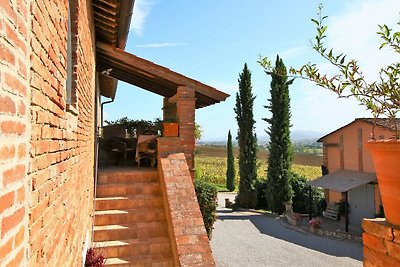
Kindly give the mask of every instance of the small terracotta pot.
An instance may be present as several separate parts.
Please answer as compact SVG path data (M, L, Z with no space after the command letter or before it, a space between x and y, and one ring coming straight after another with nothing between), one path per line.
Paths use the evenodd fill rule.
M365 145L366 149L370 151L372 155L381 195L386 218L388 222L394 225L400 226L400 160L400 140L380 140L378 141L370 141Z
M163 136L166 137L178 137L179 135L179 124L177 123L163 123Z

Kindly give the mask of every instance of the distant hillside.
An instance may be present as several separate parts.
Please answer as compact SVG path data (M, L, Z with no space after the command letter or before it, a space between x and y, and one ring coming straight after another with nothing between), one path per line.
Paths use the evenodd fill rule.
M313 144L321 137L325 135L325 133L313 131L297 130L291 132L292 142L296 144L312 145ZM218 137L216 138L209 138L205 140L201 140L197 143L205 145L203 144L218 146L224 146L226 145L226 141L227 140L222 137ZM268 144L269 140L269 136L257 136L259 145L264 146ZM237 142L235 138L233 138L233 144L237 146Z

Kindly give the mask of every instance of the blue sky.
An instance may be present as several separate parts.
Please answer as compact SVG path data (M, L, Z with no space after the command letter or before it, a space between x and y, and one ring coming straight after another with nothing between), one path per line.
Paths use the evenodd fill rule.
M317 7L321 1L291 1L287 0L277 1L254 0L250 1L214 0L193 1L181 0L136 0L128 42L126 50L132 53L212 86L231 95L226 102L196 110L196 122L202 126L204 139L224 139L229 129L235 134L237 129L233 108L235 104L235 95L238 89L238 76L246 62L252 72L253 93L256 97L254 108L257 136L263 136L268 125L261 119L271 116L263 106L268 104L270 80L257 63L260 54L274 59L278 53L288 68L292 66L297 67L310 61L318 64L321 70L332 74L332 67L322 60L310 47L309 41L315 36L315 29L310 19L316 17ZM377 24L387 24L393 27L400 18L400 2L396 0L337 0L324 2L324 14L329 16L326 45L339 51L347 53L349 58L358 59L363 68L368 80L376 79L379 68L391 63L397 55L388 50L378 51L380 40L376 33L378 29ZM332 131L359 117L367 117L371 115L353 100L337 99L336 95L303 80L296 80L290 88L292 120L292 130L307 130L325 133ZM133 119L152 119L162 116L162 97L125 83L119 82L115 103L105 106L105 119L112 120L126 116Z

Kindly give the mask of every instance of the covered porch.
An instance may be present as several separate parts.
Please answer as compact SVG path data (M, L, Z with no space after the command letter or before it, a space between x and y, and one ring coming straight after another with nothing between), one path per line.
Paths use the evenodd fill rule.
M123 81L163 97L163 121L176 121L178 125L178 133L174 136L167 136L165 130L161 134L153 132L141 134L132 138L133 146L129 148L123 144L124 150L115 152L125 160L124 167L117 163L109 168L99 170L96 185L96 204L94 234L95 245L107 252L110 264L121 266L151 265L174 266L189 266L193 265L214 266L214 261L198 204L193 184L194 174L195 126L195 110L223 101L229 96L214 88L107 44L98 41L96 51L101 95L114 100L117 80ZM140 144L145 144L149 157L149 167L132 168L141 164Z
M99 73L100 88L100 92L102 96L114 99L116 90L115 84L117 79L164 97L162 109L163 113L162 121L176 121L179 126L178 136L166 139L162 134L157 138L158 146L157 153L162 153L181 152L185 154L191 172L194 173L194 157L195 139L194 135L195 127L195 110L224 101L229 95L217 90L217 89L149 61L136 56L125 51L102 42L97 42L97 69ZM122 152L125 160L128 153ZM136 138L136 144L132 150L136 150L137 140ZM134 151L132 154L137 155Z

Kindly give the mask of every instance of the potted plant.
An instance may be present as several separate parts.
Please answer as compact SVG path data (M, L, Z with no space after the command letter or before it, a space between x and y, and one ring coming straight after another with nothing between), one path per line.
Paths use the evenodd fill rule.
M309 221L311 233L312 231L313 233L318 229L319 229L322 223L322 222L319 217L315 217L313 218Z
M395 135L391 139L381 140L375 140L374 135L375 124L372 132L371 139L366 145L366 149L371 152L377 176L383 204L387 221L395 225L400 225L400 213L397 205L400 201L400 119L396 118L400 110L400 63L397 62L385 67L380 70L378 81L372 82L368 82L365 78L361 69L356 60L347 60L345 53L337 53L325 47L323 41L326 36L327 25L324 25L324 20L328 17L321 14L322 8L320 4L317 19L312 19L312 22L316 24L317 33L313 41L311 41L312 48L330 63L338 70L338 74L331 76L321 73L315 64L308 63L297 69L291 68L290 72L293 78L301 78L309 80L324 88L328 89L336 93L339 98L345 98L354 97L365 107L370 110L375 120L381 115L383 115L388 118L391 125L395 131ZM395 53L400 54L400 31L394 32L385 25L379 25L379 29L378 33L383 41L379 49L387 46L393 49ZM262 58L258 61L264 68L267 74L271 73L272 68L271 61L266 58Z
M168 118L163 121L163 136L166 137L178 137L179 135L179 125L176 119L177 118Z

